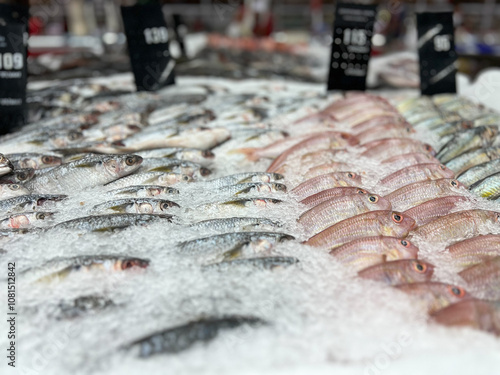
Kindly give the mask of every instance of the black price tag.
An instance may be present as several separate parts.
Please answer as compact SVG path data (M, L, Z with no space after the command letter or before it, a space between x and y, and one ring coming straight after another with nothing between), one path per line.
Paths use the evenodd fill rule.
M137 90L142 91L153 91L165 86L175 83L174 70L175 62L171 57L169 51L169 35L160 4L148 4L146 5L138 5L127 7L121 7L121 11L125 29L132 69L134 74Z
M26 58L28 34L24 25L20 23L14 23L4 26L0 26L0 132L4 134L16 127L23 124L26 116L26 95L27 75Z
M4 22L9 24L12 23L21 23L27 26L29 17L29 6L10 4L0 4L0 17Z
M417 14L418 35L418 44L420 67L421 91L422 95L432 95L442 93L456 93L456 60L457 56L455 50L454 37L453 16L452 12L441 12L439 13L421 13Z
M333 35L329 76L327 90L365 90L367 70L371 51L371 41L376 13L376 5L367 5L339 3L336 9L336 13L333 31Z

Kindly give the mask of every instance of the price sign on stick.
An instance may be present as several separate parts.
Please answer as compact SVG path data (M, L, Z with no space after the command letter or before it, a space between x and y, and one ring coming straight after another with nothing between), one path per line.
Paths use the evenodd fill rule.
M134 74L136 85L138 91L154 91L171 84L175 84L174 68L175 62L171 57L169 51L169 35L167 27L160 4L149 4L145 5L138 5L127 7L121 7L121 11L127 40L132 69Z
M456 93L456 55L454 43L454 36L453 17L452 12L442 12L438 13L423 13L417 14L418 34L418 47L420 66L421 91L422 95L432 95L442 93Z
M339 3L336 9L331 52L331 58L327 90L365 90L367 70L371 51L371 41L376 13L376 6L355 4Z
M12 23L5 26L0 26L0 133L4 134L16 127L24 123L26 114L26 96L27 74L26 62L27 42L27 34L25 25L18 23Z

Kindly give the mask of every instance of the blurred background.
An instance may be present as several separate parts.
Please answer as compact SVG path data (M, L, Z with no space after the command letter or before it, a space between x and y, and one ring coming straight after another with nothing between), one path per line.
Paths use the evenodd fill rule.
M330 56L329 52L335 9L335 1L309 0L188 0L182 1L160 0L170 33L171 52L178 62L176 70L178 74L223 76L235 78L262 77L290 77L299 80L325 82ZM120 5L149 4L151 0L31 0L30 5L29 32L29 66L30 79L68 78L100 75L130 71L126 42L120 12ZM373 57L391 56L391 59L382 59L375 76L370 78L369 86L388 85L418 86L415 12L430 11L454 11L456 49L460 57L458 63L459 71L473 78L483 69L500 65L500 4L495 0L472 1L403 1L391 0L387 1L356 1L360 3L379 5L372 50ZM401 77L409 78L396 83L388 72L402 71ZM29 2L0 0L0 3L20 4Z

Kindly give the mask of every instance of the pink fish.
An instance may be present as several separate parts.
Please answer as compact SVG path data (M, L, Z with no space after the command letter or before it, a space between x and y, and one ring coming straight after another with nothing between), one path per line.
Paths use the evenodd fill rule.
M431 264L420 260L412 259L404 259L378 264L367 268L359 272L358 275L363 278L379 281L392 286L396 285L430 281L434 271L434 266Z

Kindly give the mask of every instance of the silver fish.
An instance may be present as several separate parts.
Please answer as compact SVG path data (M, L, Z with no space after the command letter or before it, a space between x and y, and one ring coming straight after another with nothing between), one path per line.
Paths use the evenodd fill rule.
M110 201L93 206L92 212L101 213L143 213L141 214L166 213L173 207L180 207L177 203L168 200L148 198L128 198L124 199L121 199Z
M106 195L115 196L144 197L155 197L159 198L169 196L174 196L179 194L179 190L171 187L166 186L154 185L137 185L135 186L130 186L109 191Z
M51 228L58 229L56 228L67 230L82 232L103 232L126 228L130 226L139 225L146 225L158 221L172 222L174 216L170 215L140 214L130 214L126 213L124 214L96 215L92 216L82 217L63 222L56 225Z
M89 187L100 186L132 173L139 168L142 161L141 157L134 155L125 155L121 156L115 155L113 156L94 156L88 157L56 167L30 181L26 184L27 188L35 192L44 193L44 192L67 193L71 194Z
M26 168L41 169L56 166L62 164L62 158L56 155L51 154L29 153L21 153L17 154L12 154L6 155L13 164L16 169L21 168Z
M257 326L265 324L265 321L255 317L235 316L225 316L227 317L202 319L155 333L134 341L124 348L135 351L137 357L146 358L155 355L165 353L178 353L186 350L198 343L208 343L217 337L220 331L234 329L244 325Z
M259 230L266 231L272 231L284 225L278 222L273 221L266 218L252 217L230 217L232 218L212 219L202 221L189 225L189 228L197 232L203 231L220 232L230 232L253 231Z
M226 186L246 183L257 182L271 183L272 182L280 182L285 178L281 175L276 173L256 172L248 172L246 173L241 173L222 177L217 179L205 181L202 187L213 188L221 188Z
M0 200L3 200L23 195L27 195L31 192L23 186L19 184L0 184Z
M0 154L0 176L11 173L13 171L14 167L10 160L2 154Z
M47 208L51 208L55 207L55 203L60 201L66 198L66 195L35 194L30 194L28 195L23 195L0 201L0 211L4 213L26 212L31 211L38 211L43 210Z

